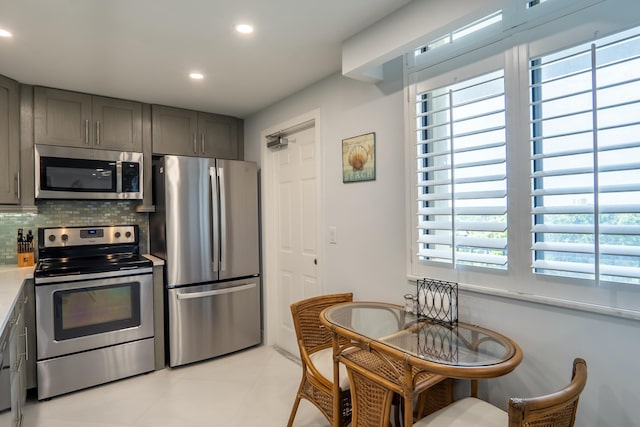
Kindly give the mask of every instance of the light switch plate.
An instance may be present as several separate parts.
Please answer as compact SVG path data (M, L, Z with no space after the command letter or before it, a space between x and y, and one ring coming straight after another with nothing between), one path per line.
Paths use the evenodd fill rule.
M329 227L329 243L333 244L337 244L337 232L336 227Z

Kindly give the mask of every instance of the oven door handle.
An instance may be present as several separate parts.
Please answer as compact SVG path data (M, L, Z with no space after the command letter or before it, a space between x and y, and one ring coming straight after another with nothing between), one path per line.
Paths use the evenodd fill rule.
M248 284L226 288L200 292L182 293L177 293L177 300L189 299L202 298L219 295L227 294L252 289L256 287L256 282Z

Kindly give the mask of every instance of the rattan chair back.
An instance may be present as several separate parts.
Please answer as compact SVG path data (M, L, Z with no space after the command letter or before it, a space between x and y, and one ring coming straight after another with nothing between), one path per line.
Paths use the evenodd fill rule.
M545 427L549 426L558 427L572 427L575 421L579 397L585 387L587 379L587 364L582 358L576 358L573 363L572 379L569 385L551 394L530 398L510 398L508 412L509 418L509 427Z
M331 425L333 422L334 416L333 401L333 378L325 378L313 364L311 357L314 353L327 349L332 349L332 333L320 321L320 314L324 309L339 303L351 302L353 298L353 293L343 293L317 296L294 303L290 306L299 349L302 366L302 377L289 420L288 427L292 427L301 398L305 398L315 405L325 416ZM340 405L340 425L345 426L351 421L351 407L350 390L341 390Z
M399 404L395 409L402 411L405 405L400 402L407 391L402 382L405 375L405 366L403 361L369 349L362 349L355 347L342 352L340 360L345 366L348 373L351 387L352 407L352 422L351 427L389 427L391 417L391 408L395 397ZM420 416L434 412L452 403L453 399L453 379L419 370L411 366L413 373L415 392L419 394L421 403L416 409L416 413L421 412ZM400 425L400 421L403 417L396 412L396 426ZM408 397L413 399L413 393Z

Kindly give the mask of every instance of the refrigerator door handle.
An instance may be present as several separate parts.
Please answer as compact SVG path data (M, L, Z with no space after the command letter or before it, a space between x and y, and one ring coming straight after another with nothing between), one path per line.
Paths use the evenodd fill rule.
M232 293L238 292L255 288L257 286L255 282L247 284L223 289L219 289L200 292L182 293L177 293L176 295L178 300L191 299L202 298Z
M225 187L224 168L220 165L218 168L218 177L220 197L220 267L220 271L226 271L227 234L226 207L226 194Z
M219 248L217 236L219 232L218 223L218 210L217 206L219 202L218 198L217 179L217 167L210 167L209 169L211 190L211 203L210 207L211 229L210 241L212 250L211 251L212 257L211 261L212 265L212 271L216 273L218 272Z

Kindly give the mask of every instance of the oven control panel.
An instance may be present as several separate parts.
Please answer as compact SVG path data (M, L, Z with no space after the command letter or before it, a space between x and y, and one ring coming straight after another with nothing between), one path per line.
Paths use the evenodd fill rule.
M43 233L43 241L40 242L40 246L49 247L58 247L83 246L97 244L118 244L123 243L136 244L137 240L136 225L124 225L122 226L73 227L44 228Z

